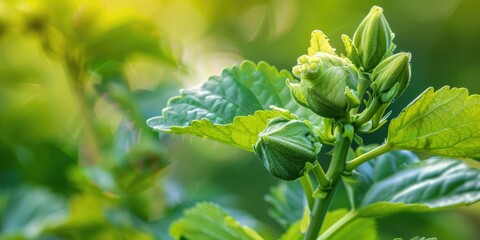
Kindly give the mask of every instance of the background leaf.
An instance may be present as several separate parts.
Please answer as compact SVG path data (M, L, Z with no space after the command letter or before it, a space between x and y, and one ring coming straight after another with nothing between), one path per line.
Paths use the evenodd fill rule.
M445 209L472 204L480 200L480 171L469 167L463 162L458 160L435 157L421 161L406 150L388 153L366 163L357 168L360 174L358 181L354 188L356 206L361 216L367 217L382 216L401 211L425 212Z
M297 221L302 218L303 210L301 206L305 206L306 202L305 195L301 186L298 181L283 182L283 181L276 186L271 188L269 193L265 197L266 201L271 204L271 208L269 210L269 215L281 225L286 229L288 228Z
M480 158L480 120L478 117L480 113L480 95L468 95L468 89L444 87L434 93L434 88L429 88L408 106L402 112L396 119L393 119L389 127L387 142L393 145L393 148L419 151L446 156Z
M263 239L253 230L245 226L242 226L226 213L217 205L210 203L200 203L195 207L186 211L185 212L185 216L172 224L170 231L171 235L176 239L214 240L259 240Z
M257 65L246 60L239 66L224 70L221 76L212 77L198 89L182 90L179 96L172 98L163 111L161 116L148 119L148 125L157 130L175 133L186 133L205 137L245 149L249 151L256 138L252 136L264 129L253 125L258 124L266 124L266 120L273 117L279 117L278 113L270 112L254 113L259 110L269 110L271 105L286 109L296 115L301 119L307 119L315 123L319 122L320 118L311 111L296 104L290 97L290 91L286 84L286 79L292 79L291 74L284 70L279 72L273 67L263 62ZM234 117L253 115L255 124L246 123L253 117L239 118ZM232 126L220 126L232 123ZM239 134L233 138L229 135Z

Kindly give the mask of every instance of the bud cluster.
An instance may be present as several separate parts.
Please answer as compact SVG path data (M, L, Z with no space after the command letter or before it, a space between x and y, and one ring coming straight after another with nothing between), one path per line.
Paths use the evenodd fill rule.
M305 122L280 118L271 120L266 128L260 134L254 148L256 156L261 160L271 175L286 180L292 180L303 176L306 162L314 163L322 143L335 145L337 140L333 135L338 134L334 132L337 126L351 126L350 141L354 140L361 144L361 138L356 134L375 131L385 124L390 113L384 113L391 102L396 98L402 95L409 83L411 75L410 62L412 54L403 52L394 54L393 34L388 23L383 14L383 8L374 6L356 30L352 40L347 35L342 35L347 55L338 56L330 45L326 36L320 30L313 33L308 55L301 55L292 71L296 79L288 79L287 83L293 99L302 106L323 117L323 125L312 127ZM321 172L315 174L322 176Z
M340 57L334 54L320 51L310 56L304 55L298 58L297 64L293 69L293 74L301 81L297 83L288 82L293 98L301 105L310 109L322 117L338 119L344 118L350 114L350 110L359 106L366 91L374 98L381 104L388 104L403 93L408 85L410 78L410 63L411 55L407 53L400 53L392 55L395 48L393 41L394 36L387 21L384 16L382 8L374 6L358 27L354 34L353 41L346 35L342 36L347 52L347 57ZM359 81L359 75L367 76L367 81ZM328 44L327 41L321 44Z

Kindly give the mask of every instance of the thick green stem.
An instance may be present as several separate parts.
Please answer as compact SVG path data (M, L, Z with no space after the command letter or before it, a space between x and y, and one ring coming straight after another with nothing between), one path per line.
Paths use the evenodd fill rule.
M336 144L334 153L332 159L331 165L328 170L326 176L327 174L327 178L333 180L331 181L336 181L340 177L343 172L345 167L345 163L349 148L350 148L351 141L349 137L347 136L342 136L342 133L338 133L337 136Z
M312 210L314 205L313 192L313 187L309 176L308 173L305 173L300 179L300 180L306 196L308 204L310 210Z
M387 143L385 143L380 146L366 153L361 155L350 161L346 164L345 170L348 172L352 171L359 166L365 162L369 160L379 156L391 150L391 145Z
M333 236L344 227L354 220L355 220L357 216L357 212L353 211L352 211L343 216L343 217L334 224L323 233L322 234L318 239L319 240L325 240L329 239Z
M343 172L345 167L345 163L349 148L350 148L351 140L347 137L342 136L341 131L338 131L337 136L335 151L332 158L331 164L327 172L327 178L331 180L332 191L328 192L325 198L320 198L316 199L312 213L311 212L310 224L305 237L305 240L315 240L318 235L328 210L337 188L338 188L339 184L337 184L338 180Z
M371 103L366 110L364 110L358 118L354 121L353 125L355 128L356 129L360 128L361 126L373 118L377 112L382 106L383 104L376 99L378 98L373 98L372 102Z
M332 190L329 192L325 198L317 199L316 199L310 218L310 223L309 227L305 236L305 240L316 240L326 215L331 202L339 185L335 183Z

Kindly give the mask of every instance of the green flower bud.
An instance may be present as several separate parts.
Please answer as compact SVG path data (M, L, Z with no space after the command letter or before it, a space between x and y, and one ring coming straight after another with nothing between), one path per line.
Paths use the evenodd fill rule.
M255 154L263 163L269 173L273 176L286 180L294 180L302 176L305 170L305 164L308 162L313 163L316 159L321 147L321 143L317 139L317 138L306 123L298 120L290 120L282 118L275 118L270 121L265 129L259 134L259 138L254 147Z
M300 84L289 84L293 98L303 106L306 106L319 115L328 118L340 118L348 114L349 99L346 95L346 86L351 90L356 90L358 76L358 72L354 65L347 60L331 54L319 52L312 56L305 55L300 57L297 65L293 69L294 75L300 79Z
M395 47L393 43L394 34L392 33L388 23L383 14L383 9L377 6L374 6L360 24L354 34L353 43L357 50L360 63L365 71L371 71L379 64L381 60L391 55Z
M372 81L375 83L372 87L375 93L382 98L382 102L386 102L390 101L394 98L398 97L403 94L409 83L411 75L411 69L410 65L411 53L398 53L383 60L374 70L372 74Z

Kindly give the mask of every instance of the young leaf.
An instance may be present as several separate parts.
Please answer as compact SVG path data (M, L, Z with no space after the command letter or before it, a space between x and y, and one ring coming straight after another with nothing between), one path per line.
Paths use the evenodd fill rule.
M311 35L310 46L308 49L308 55L311 56L319 52L323 52L335 55L335 49L330 46L328 37L321 31L319 30L314 30Z
M224 70L221 76L213 76L202 86L198 89L186 90L181 91L179 96L172 98L160 116L149 119L146 123L155 130L173 133L190 134L208 138L215 140L251 151L251 147L255 142L258 134L265 126L268 119L281 116L292 116L285 111L256 111L261 110L269 110L271 105L289 110L301 119L308 119L318 125L320 118L311 111L296 104L290 97L290 91L286 84L286 79L292 79L291 74L284 70L279 72L273 67L263 62L257 65L246 60L239 66Z
M480 158L480 120L478 116L480 113L480 95L469 95L467 89L444 87L434 93L434 88L429 88L408 106L407 106L397 118L393 119L389 127L387 141L395 149L402 149L418 151L452 157L459 157Z
M269 211L269 215L281 225L286 229L288 228L297 221L302 218L303 211L301 206L305 206L306 202L305 195L301 186L298 181L285 182L283 181L276 186L270 189L270 193L265 196L265 200L270 203L272 208Z
M207 240L264 240L254 230L246 226L241 225L217 205L210 203L200 203L193 208L185 211L185 216L172 224L170 230L170 234L175 240L184 239Z
M436 157L421 161L406 150L385 154L362 165L356 170L361 174L354 188L355 204L360 216L367 217L382 216L402 211L426 212L452 208L472 204L480 200L480 171L469 167L459 160Z

